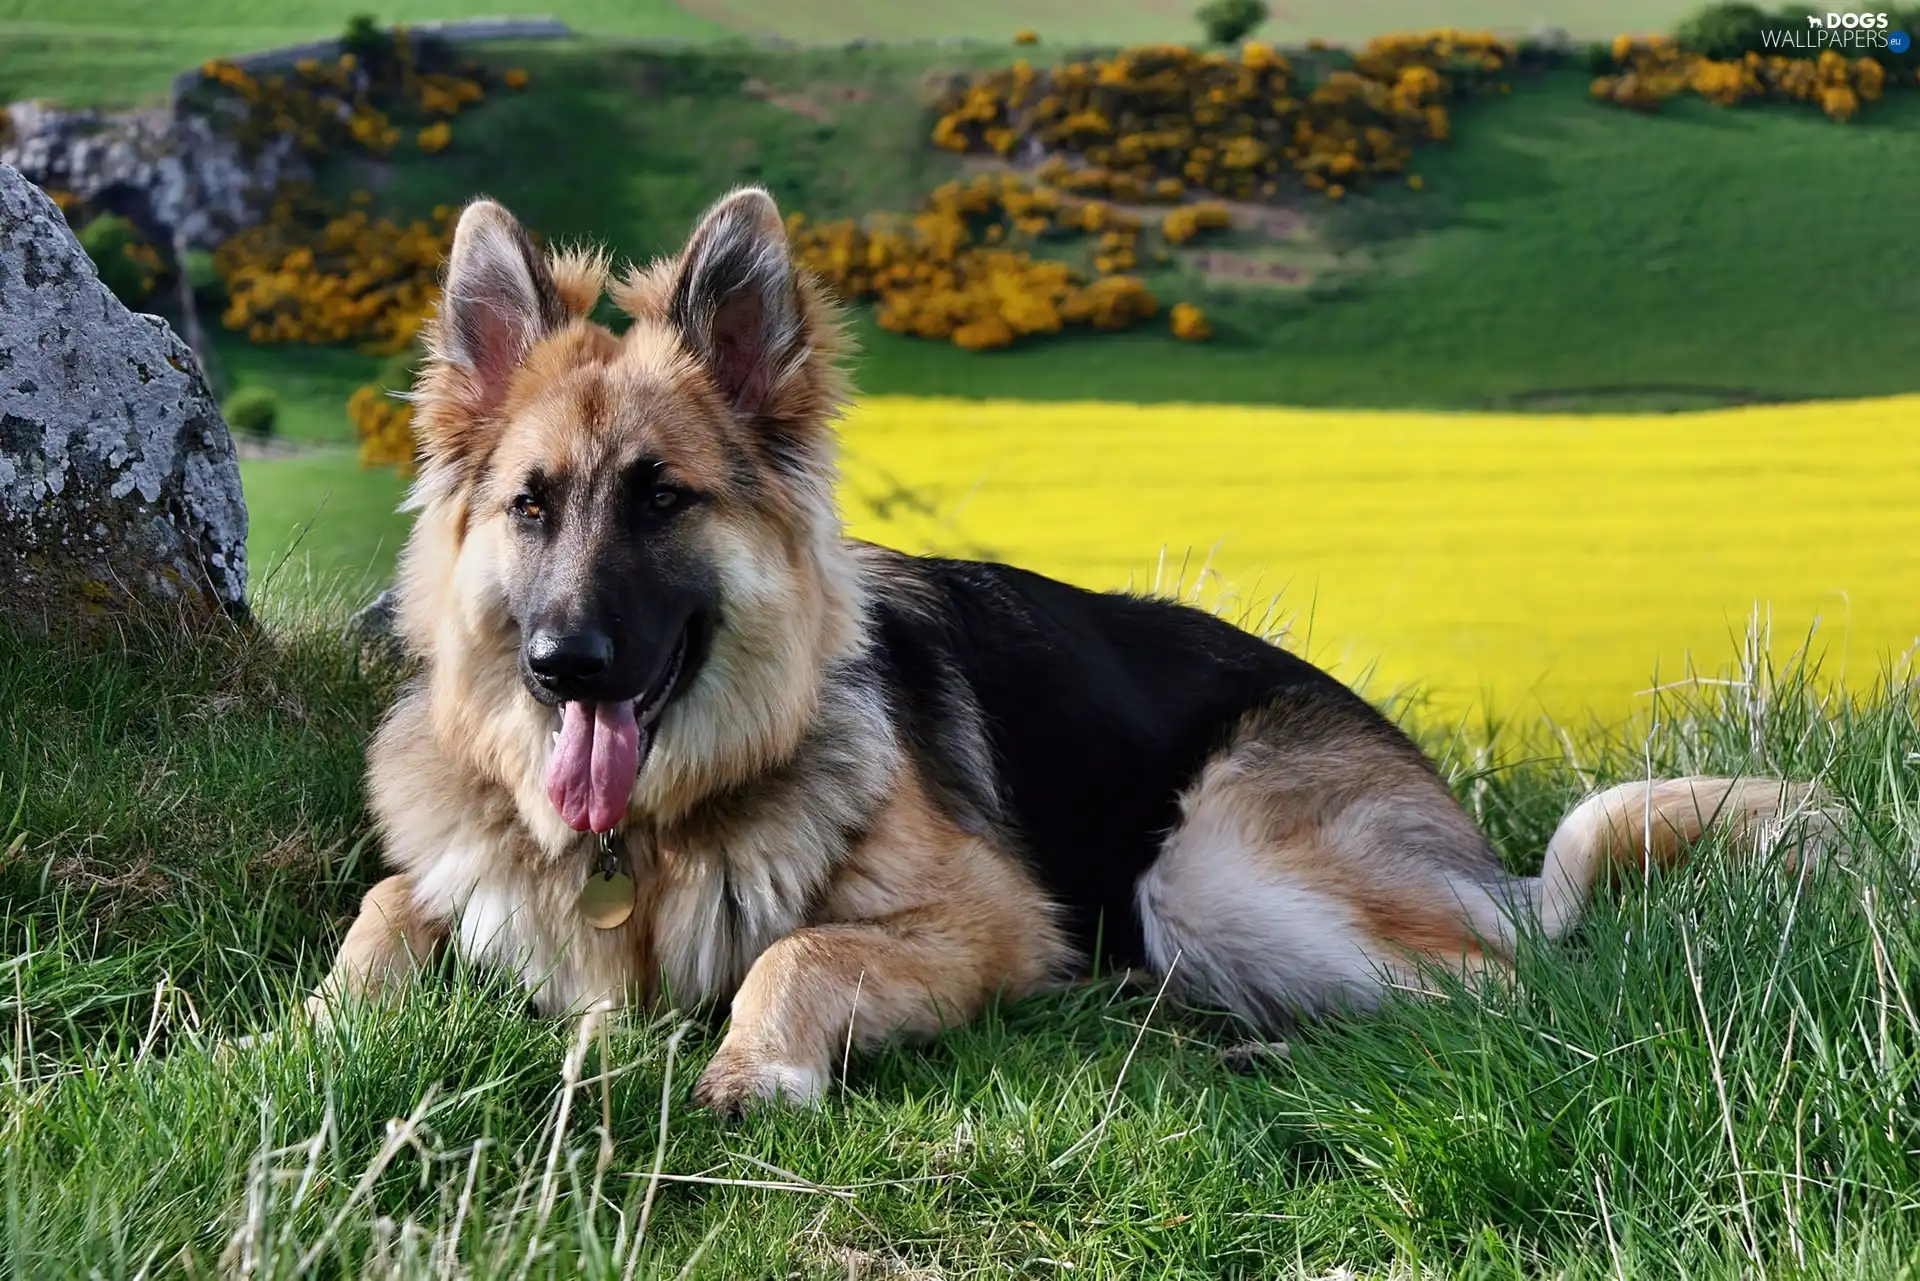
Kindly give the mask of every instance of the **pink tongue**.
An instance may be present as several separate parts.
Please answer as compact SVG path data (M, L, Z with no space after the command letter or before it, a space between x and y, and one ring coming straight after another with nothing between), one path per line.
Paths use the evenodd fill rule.
M642 730L636 721L631 701L590 704L571 702L564 705L563 724L545 776L548 796L565 822L575 830L610 831L623 819L640 764Z

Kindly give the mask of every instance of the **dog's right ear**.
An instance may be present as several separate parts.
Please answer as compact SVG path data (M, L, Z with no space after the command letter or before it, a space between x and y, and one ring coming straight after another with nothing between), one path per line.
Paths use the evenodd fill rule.
M440 307L428 341L435 368L422 393L435 402L416 415L417 434L429 460L446 460L466 452L476 443L472 435L496 416L523 360L535 343L564 324L570 314L547 260L513 216L500 204L481 198L465 207L455 230Z

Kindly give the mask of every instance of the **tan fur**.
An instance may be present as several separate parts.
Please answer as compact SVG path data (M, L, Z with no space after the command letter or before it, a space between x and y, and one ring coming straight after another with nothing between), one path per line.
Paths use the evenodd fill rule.
M775 411L782 416L825 426L839 416L852 395L845 373L845 363L853 348L840 306L810 274L802 273L795 279L801 326L807 334L814 356L803 376L782 386ZM643 267L635 265L609 286L609 295L616 306L633 320L635 327L657 334L666 331L668 307L674 280L686 254L658 259Z
M1591 796L1570 812L1550 841L1537 891L1539 919L1550 937L1567 930L1598 883L1625 870L1637 872L1644 867L1672 867L1684 862L1689 849L1710 833L1723 833L1731 846L1753 857L1778 852L1789 871L1826 853L1837 841L1838 823L1830 801L1814 785L1763 778L1688 777L1620 785Z
M607 289L611 267L610 255L600 246L583 245L558 249L548 256L558 295L569 313L578 318L588 318Z
M326 978L309 1002L309 1010L323 1018L330 1004L346 994L376 999L393 996L410 981L415 966L430 961L445 941L447 932L441 923L427 919L414 905L411 884L404 875L388 876L369 890Z
M718 496L703 535L726 581L733 625L689 696L671 710L640 803L671 816L714 792L740 784L791 754L817 706L819 671L858 646L861 599L833 501L830 420L845 397L838 318L809 278L798 283L811 356L777 391L766 416L788 418L817 437L819 480L810 486L768 484L743 493L735 472L760 452L743 424L721 404L698 363L664 319L664 292L679 262L669 259L652 269L658 279L643 305L630 279L615 295L636 319L622 338L577 318L530 347L498 409L479 414L471 375L436 353L416 389L416 416L431 459L446 449L483 455L497 478L529 459L584 475L642 449L663 457L680 477ZM415 489L420 518L401 559L399 631L432 665L431 728L452 760L478 766L485 780L517 790L532 828L549 847L571 836L541 797L528 757L543 753L551 724L522 694L509 657L517 639L504 613L504 579L514 571L502 534L506 482L449 489L461 472L429 466ZM578 252L550 259L549 270L576 313L605 272L605 259ZM430 331L430 350L445 352L439 324Z
M1071 957L1041 892L1022 868L1002 851L962 832L931 804L916 777L907 771L869 836L834 877L815 923L787 935L761 954L733 999L731 1028L695 1093L704 1105L729 1110L776 1096L814 1103L841 1057L851 1049L869 1050L892 1036L926 1036L972 1020L993 997L1020 998L1063 974Z
M469 956L518 971L542 1007L557 1013L606 1001L646 1000L666 981L676 999L694 1003L728 996L759 950L798 925L833 869L794 806L781 806L779 770L768 771L760 805L663 805L651 819L637 815L621 837L632 858L640 899L631 925L604 933L583 928L574 901L596 858L594 843L563 827L539 787L540 749L526 742L519 776L500 777L516 718L505 708L486 718L465 701L449 709L448 722L473 726L474 737L463 741L438 722L437 673L432 690L407 696L382 728L370 753L370 789L389 864L404 870L421 913L446 923ZM878 803L901 766L898 751L880 722L859 725L854 714L838 711L865 775L846 787L848 805ZM714 918L729 885L757 889L760 910L729 936ZM662 755L674 727L662 724ZM545 723L530 726L529 737L548 733Z
M1010 863L964 867L951 833L929 820L881 825L893 842L841 866L831 842L901 791L904 760L882 707L829 675L866 645L860 577L833 506L830 420L844 395L837 318L809 280L798 284L808 355L770 388L760 417L791 421L798 446L816 451L807 477L753 476L770 465L757 440L728 408L659 306L622 294L636 321L620 338L584 320L604 281L605 259L575 252L544 264L567 316L520 352L504 387L454 360L456 344L436 325L417 396L424 451L416 527L401 560L400 629L425 671L388 717L369 751L369 788L389 864L403 872L371 895L322 994L395 991L405 970L384 919L403 905L409 922L430 921L469 956L518 971L542 1007L555 1012L663 996L688 1004L730 998L758 956L814 919L820 904L865 900L888 913L950 910L981 924L1009 912L1030 950L1010 960L988 947L979 963L1022 988L1054 961ZM664 714L621 841L632 859L638 897L632 921L613 932L585 928L574 905L596 850L559 820L540 785L555 714L527 698L516 671L517 632L505 611L505 584L515 568L504 521L506 479L528 464L590 476L641 450L663 459L677 477L714 496L689 533L721 576L728 621L695 681ZM507 257L521 239L497 206L479 205L461 222L452 271L501 272L476 256ZM784 798L822 758L802 746L811 734L829 741L840 758L831 781L843 812ZM929 887L942 877L955 895L983 886L1005 902L945 902ZM922 857L921 840L932 883L903 871ZM970 1010L982 994L954 994ZM655 267L668 284L677 262Z
M1501 905L1477 872L1486 867L1485 839L1423 760L1397 740L1328 724L1274 724L1258 713L1244 721L1236 741L1214 758L1182 801L1182 821L1137 892L1152 961L1191 999L1233 1010L1260 1025L1376 1002L1385 976L1427 960L1456 966L1488 964L1486 936L1506 933Z
M1698 841L1717 834L1749 854L1780 850L1788 863L1816 855L1834 839L1838 824L1815 788L1773 780L1693 778L1621 785L1588 799L1570 813L1551 842L1541 878L1504 877L1483 836L1426 763L1408 745L1335 719L1276 722L1255 713L1183 798L1181 822L1137 894L1152 960L1187 995L1265 1025L1335 1009L1370 1007L1388 987L1425 988L1421 966L1508 977L1519 933L1532 915L1552 937L1570 927L1598 881L1615 867L1674 866Z

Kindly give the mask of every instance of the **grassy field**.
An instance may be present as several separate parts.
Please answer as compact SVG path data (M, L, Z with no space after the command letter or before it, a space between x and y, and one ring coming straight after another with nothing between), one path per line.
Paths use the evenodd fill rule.
M396 9L358 0L287 0L266 5L237 0L191 3L171 0L0 0L0 101L43 96L109 104L131 103L164 95L173 75L206 59L336 35L353 14L372 11L385 20L411 22L498 14L507 10L473 0L411 0ZM1021 28L1036 28L1050 42L1112 45L1141 40L1192 40L1200 37L1189 0L1031 0L952 5L922 0L834 0L548 0L537 7L590 37L701 42L743 35L835 44L858 38L896 41L964 37L1004 42ZM1520 35L1540 25L1557 25L1585 38L1604 39L1620 31L1665 30L1694 5L1679 0L1555 0L1542 5L1503 0L1455 0L1447 20L1461 29L1501 29ZM1374 0L1360 4L1317 1L1285 6L1263 32L1266 38L1302 44L1312 37L1354 43L1380 33L1434 25L1433 12L1413 0Z
M1004 40L1017 30L1032 29L1048 42L1108 44L1141 41L1189 41L1199 38L1192 0L1104 0L1096 5L1080 0L993 0L967 5L903 4L880 0L682 0L686 10L738 31L773 33L797 40L830 42L859 37L895 40L966 37ZM1673 0L1619 0L1605 5L1588 0L1556 0L1546 4L1499 0L1466 0L1448 4L1445 23L1462 30L1499 30L1521 35L1540 26L1557 26L1588 39L1608 38L1620 31L1664 31L1695 6ZM1437 23L1432 7L1414 0L1311 0L1274 6L1275 15L1258 33L1264 38L1300 44L1314 38L1353 44L1385 32L1426 28Z
M1159 325L1118 337L1074 336L988 356L862 328L861 384L868 393L1462 409L1495 407L1632 408L1648 401L1646 387L1699 388L1683 402L1883 395L1916 389L1905 337L1912 300L1909 274L1891 269L1912 247L1902 211L1920 204L1920 95L1904 95L1842 128L1798 107L1728 111L1688 99L1651 118L1589 101L1585 76L1570 72L1522 82L1513 95L1459 110L1455 145L1419 156L1425 191L1388 190L1342 207L1310 200L1302 252L1318 272L1311 286L1279 294L1210 281L1183 265L1151 277L1162 298L1202 301L1219 334L1209 345L1180 344ZM825 218L909 206L958 164L926 145L928 77L1006 58L1006 49L661 50L589 43L496 51L498 61L529 66L535 87L460 118L448 153L427 158L405 146L390 165L343 164L328 177L335 187L374 187L387 208L412 214L484 191L506 201L548 237L597 239L641 259L677 246L700 208L734 183L765 182L788 207ZM275 358L290 385L309 377L298 352Z
M1825 781L1850 810L1848 865L1802 880L1704 858L1692 870L1604 900L1571 940L1526 949L1517 992L1462 990L1293 1034L1288 1057L1240 1074L1220 1060L1232 1030L1107 982L1009 1008L935 1043L858 1063L822 1113L761 1115L728 1128L690 1110L687 1091L717 1033L704 1017L675 1045L673 1015L624 1017L570 1061L574 1027L527 1017L519 997L457 968L427 982L408 1010L352 1018L336 1042L287 1030L287 1010L318 973L373 865L358 782L362 741L393 681L341 648L333 620L276 616L265 634L191 643L134 630L97 654L10 634L0 680L1 895L0 1274L251 1276L1303 1276L1723 1276L1896 1277L1919 1267L1920 913L1914 912L1920 745L1912 688L1852 706L1814 698L1789 675L1694 705L1664 699L1656 723L1616 740L1441 743L1446 771L1516 866L1533 866L1560 811L1590 782L1671 770L1775 770ZM234 1034L280 1030L237 1050Z
M124 105L165 97L174 75L210 59L336 36L354 14L373 12L388 20L420 21L496 15L512 9L464 0L411 0L398 12L359 0L276 0L268 5L247 0L212 0L208 4L181 0L0 0L0 102L44 96L75 104ZM666 0L543 0L536 11L559 17L581 31L607 37L704 41L729 32Z
M369 598L389 583L395 558L410 522L397 511L406 483L391 469L363 470L351 448L336 446L289 458L242 460L242 482L250 513L249 564L254 582L272 574L280 591L300 586L323 596L339 592L359 601Z

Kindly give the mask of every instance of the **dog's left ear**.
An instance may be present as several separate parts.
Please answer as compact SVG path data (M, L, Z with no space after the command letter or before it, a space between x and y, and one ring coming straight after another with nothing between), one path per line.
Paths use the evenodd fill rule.
M683 335L737 413L750 419L773 412L787 381L799 372L809 350L803 306L784 223L774 199L762 188L741 188L719 201L704 215L681 257L668 306L668 319Z

